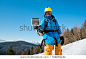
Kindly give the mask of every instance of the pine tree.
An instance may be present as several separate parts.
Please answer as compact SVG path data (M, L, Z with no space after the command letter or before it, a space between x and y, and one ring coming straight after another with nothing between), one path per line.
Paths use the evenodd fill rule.
M40 45L38 45L38 50L37 50L39 54L40 50Z
M81 34L81 38L84 39L82 38L86 38L86 19L80 30Z
M35 51L36 54L38 54L38 47L35 47L36 50Z
M16 52L11 48L13 47L11 43L10 49L8 49L7 55L16 55Z
M42 49L44 53L44 45L42 45Z
M85 35L86 33L86 21L85 19L84 25Z
M74 36L74 32L73 29L71 29L71 32Z
M30 52L30 55L33 55L33 49L34 49L32 45Z
M27 55L30 55L30 49L28 49Z

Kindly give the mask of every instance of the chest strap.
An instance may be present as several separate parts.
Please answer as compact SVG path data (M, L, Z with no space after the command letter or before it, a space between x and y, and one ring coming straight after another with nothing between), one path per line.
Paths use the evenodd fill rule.
M38 29L41 31L46 33L51 32L58 32L58 30L44 30Z

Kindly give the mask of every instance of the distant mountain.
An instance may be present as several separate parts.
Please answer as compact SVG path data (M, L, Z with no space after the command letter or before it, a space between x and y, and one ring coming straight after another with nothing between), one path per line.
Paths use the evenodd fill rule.
M0 42L2 41L6 41L1 39L0 38Z
M32 41L29 42L37 45L42 44L40 42Z
M37 42L34 44L38 45L42 43Z
M0 42L0 55L3 55L7 54L5 53L9 51L8 50L10 47L12 43L14 51L16 51L17 55L20 51L28 50L30 47L34 46L32 47L38 46L36 44L28 43L30 42L20 41L13 42L15 41L11 42Z

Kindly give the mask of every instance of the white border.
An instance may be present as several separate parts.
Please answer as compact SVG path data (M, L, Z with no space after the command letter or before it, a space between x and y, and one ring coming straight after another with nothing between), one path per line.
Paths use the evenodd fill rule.
M79 58L86 59L86 55L0 55L0 59L8 59L6 58L13 59L28 59L26 58L31 59L39 58L46 59L44 58L48 59L52 58L53 59L75 59Z

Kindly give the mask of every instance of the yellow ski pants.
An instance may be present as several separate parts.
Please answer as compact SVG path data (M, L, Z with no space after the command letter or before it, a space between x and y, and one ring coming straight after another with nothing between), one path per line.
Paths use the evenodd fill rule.
M54 50L54 46L52 45L46 44L44 54L45 55L52 55L52 50ZM61 45L59 43L57 48L57 46L55 46L55 55L62 55ZM45 54L45 53L46 53L47 54Z

